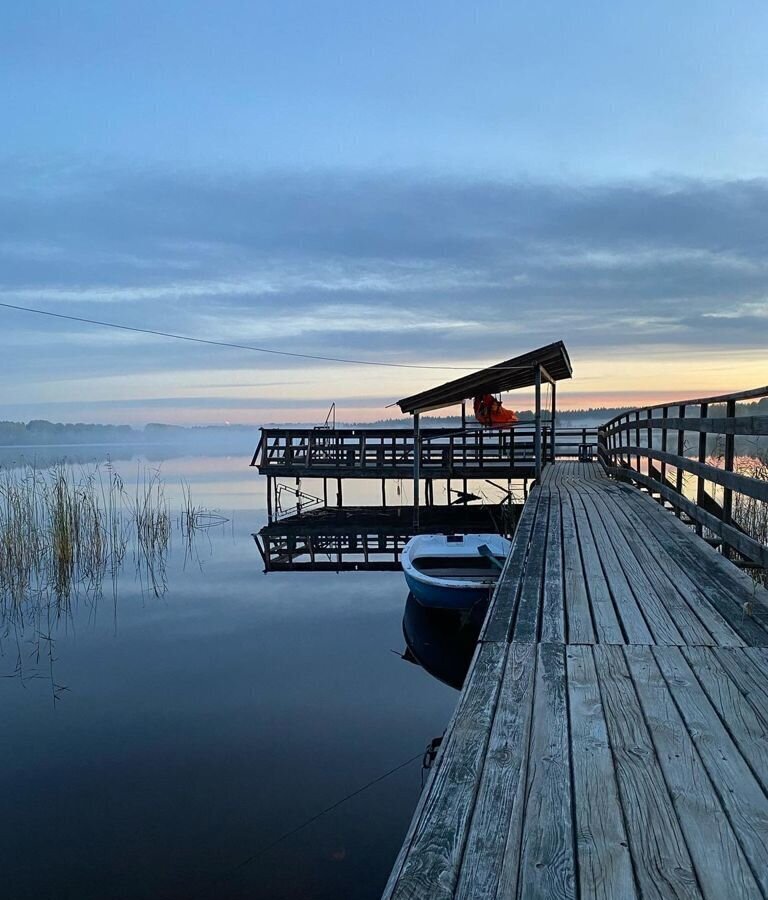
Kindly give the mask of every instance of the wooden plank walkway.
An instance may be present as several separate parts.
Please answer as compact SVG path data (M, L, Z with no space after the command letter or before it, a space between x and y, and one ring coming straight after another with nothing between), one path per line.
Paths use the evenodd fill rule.
M655 898L768 898L768 595L672 515L637 489L606 479L596 464L556 463L530 495L455 712L383 897L388 898L514 898L520 900Z

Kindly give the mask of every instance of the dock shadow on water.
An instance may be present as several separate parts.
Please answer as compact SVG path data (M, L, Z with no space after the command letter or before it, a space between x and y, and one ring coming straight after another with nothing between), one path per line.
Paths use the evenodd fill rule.
M108 596L117 625L118 577L132 568L142 596L162 597L167 590L166 563L174 537L183 544L185 564L196 560L196 538L205 529L225 523L228 519L193 503L189 485L182 484L182 509L173 512L167 498L160 469L139 465L134 483L127 484L109 461L77 469L62 462L44 470L31 465L0 469L0 652L7 656L12 646L16 654L15 669L6 677L50 679L54 703L67 687L57 682L54 672L56 630L70 623L75 606L83 603L93 609Z

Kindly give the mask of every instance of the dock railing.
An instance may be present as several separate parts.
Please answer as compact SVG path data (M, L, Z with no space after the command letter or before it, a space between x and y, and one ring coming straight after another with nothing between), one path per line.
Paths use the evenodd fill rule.
M263 473L297 467L307 470L339 470L340 475L369 470L371 477L377 477L382 470L406 470L413 467L415 444L413 431L402 428L378 429L357 428L328 430L314 429L270 429L263 429L260 443L252 461ZM531 461L534 454L533 426L520 429L488 429L422 428L421 433L421 465L426 474L430 468L450 472L455 469L470 467L482 468Z
M768 386L736 393L636 408L615 417L600 428L598 454L605 468L617 477L633 481L673 507L678 516L687 516L699 534L720 545L724 555L744 564L768 568L768 536L764 527L768 522L768 405Z
M375 478L386 472L402 475L413 467L415 443L413 431L403 428L375 429L358 428L320 429L264 428L251 463L264 474L290 474L290 470L301 469L304 475L354 475ZM421 428L421 470L424 476L458 474L467 469L492 471L507 467L533 466L535 458L535 425L525 422L510 428ZM553 447L551 426L545 425L542 430L542 452L545 461L556 457L578 457L583 453L597 453L597 428L557 428Z

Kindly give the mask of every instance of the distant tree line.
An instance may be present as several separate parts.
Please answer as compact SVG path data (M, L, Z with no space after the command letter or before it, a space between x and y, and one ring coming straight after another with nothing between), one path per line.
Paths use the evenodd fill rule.
M241 439L252 436L258 426L238 424L223 426L180 426L161 423L150 423L140 429L130 426L87 423L57 423L37 418L28 422L0 421L0 446L12 446L58 444L131 444L183 442L191 438L204 442L230 440L237 435ZM588 407L590 408L557 411L557 421L561 427L602 424L627 411L627 407ZM408 415L371 422L339 422L338 427L377 427L382 428L411 427L411 419ZM757 402L737 404L736 415L768 415L768 397ZM427 427L459 427L461 420L460 416L424 416L422 422ZM715 417L726 416L725 404L710 406L709 415ZM534 411L530 410L515 410L522 422L534 421ZM306 423L273 423L274 427L312 427ZM757 442L761 449L767 440L760 437ZM549 412L543 410L543 420L547 421ZM468 410L468 423L475 420Z
M191 436L198 438L214 438L224 434L254 432L254 426L198 426L188 427L154 423L148 424L142 428L136 428L126 425L117 425L86 423L57 423L38 419L28 422L0 421L0 446L14 446L60 444L135 444L165 442L185 439Z

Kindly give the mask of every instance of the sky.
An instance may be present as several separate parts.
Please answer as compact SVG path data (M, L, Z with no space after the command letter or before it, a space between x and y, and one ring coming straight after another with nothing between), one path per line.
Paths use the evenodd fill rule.
M182 342L54 319L1 307L0 419L199 424L322 421L332 400L343 420L362 421L394 415L388 404L405 395L562 338L570 351L575 377L559 388L560 407L636 405L768 384L768 53L768 7L762 2L456 2L177 2L26 2L0 8L0 303L277 350L432 368L334 364ZM512 395L507 405L528 408L531 397Z

